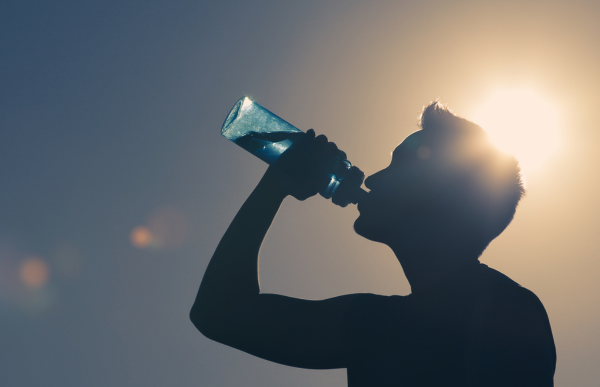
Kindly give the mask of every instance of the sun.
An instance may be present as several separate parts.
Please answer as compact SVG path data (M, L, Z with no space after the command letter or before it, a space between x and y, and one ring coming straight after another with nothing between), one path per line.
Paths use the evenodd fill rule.
M558 146L558 130L559 122L556 108L542 98L536 93L529 89L507 89L496 91L473 113L473 120L488 132L493 142L502 150L512 154L518 159L522 169L528 171L539 167L548 159Z

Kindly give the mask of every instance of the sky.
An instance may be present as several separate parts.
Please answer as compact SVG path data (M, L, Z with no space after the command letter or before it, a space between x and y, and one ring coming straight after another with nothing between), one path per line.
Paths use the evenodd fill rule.
M220 127L234 102L245 94L301 129L313 128L335 142L367 176L387 166L392 149L414 130L422 107L438 97L459 115L472 120L481 105L499 90L531 90L557 110L557 146L538 168L526 172L528 192L509 228L490 245L480 260L536 293L548 311L558 352L555 385L595 386L600 377L600 317L598 281L600 242L599 123L600 3L593 1L265 1L2 1L0 7L0 386L345 386L345 370L311 371L273 364L203 338L187 317L208 261L232 218L265 171L267 165L220 136ZM358 213L354 207L340 208L318 196L303 202L286 199L260 252L261 291L317 300L346 293L410 294L410 287L390 249L357 236L351 227Z

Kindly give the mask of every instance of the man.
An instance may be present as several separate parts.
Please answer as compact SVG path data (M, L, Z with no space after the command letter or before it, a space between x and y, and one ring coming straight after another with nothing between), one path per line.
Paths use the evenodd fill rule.
M289 194L302 201L318 192L326 160L339 152L336 146L312 131L271 166L238 213L223 237L206 271L190 316L196 327L207 337L264 359L291 366L316 369L347 368L349 386L553 386L556 355L550 324L543 306L535 295L502 274L479 263L478 258L490 242L507 227L524 192L517 161L494 148L480 127L455 115L435 101L424 109L420 122L421 130L410 135L395 149L389 166L366 179L365 186L371 191L357 204L360 215L354 224L355 231L365 238L388 245L401 263L412 290L409 296L382 296L370 294L352 294L319 301L302 300L273 294L261 294L257 272L258 253L264 237L281 203Z

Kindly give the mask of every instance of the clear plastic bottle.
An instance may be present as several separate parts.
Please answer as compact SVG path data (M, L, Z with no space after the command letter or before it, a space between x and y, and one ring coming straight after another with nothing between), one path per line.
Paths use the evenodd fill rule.
M305 133L269 111L247 97L242 97L236 103L229 113L222 127L222 135L269 164L273 163L299 138ZM324 198L329 199L337 192L339 192L334 201L339 205L344 207L349 203L357 203L361 195L365 193L360 187L365 176L356 168L352 168L351 164L347 159L337 158L332 170L328 173L329 181L319 192ZM345 184L347 188L337 191L341 184L350 173L354 177ZM344 197L339 197L342 192Z

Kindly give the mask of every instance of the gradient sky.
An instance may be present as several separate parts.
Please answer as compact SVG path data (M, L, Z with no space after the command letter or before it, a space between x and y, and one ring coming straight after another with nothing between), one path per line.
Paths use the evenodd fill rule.
M369 175L388 165L391 150L413 130L422 106L438 97L466 119L497 88L529 87L554 104L560 113L560 147L547 162L527 176L528 192L511 226L489 248L480 259L535 292L548 310L558 351L557 386L596 386L600 376L600 293L598 289L600 240L599 125L600 3L596 1L150 1L4 1L0 2L0 371L1 386L346 386L345 370L311 371L276 365L205 339L189 322L188 313L207 263L227 226L267 166L220 136L220 127L232 104L245 94L303 130L314 128L339 144L353 163ZM261 280L263 291L315 299L353 292L408 295L410 288L390 249L360 238L352 232L356 208L341 209L319 197L302 202L286 200L261 251Z

